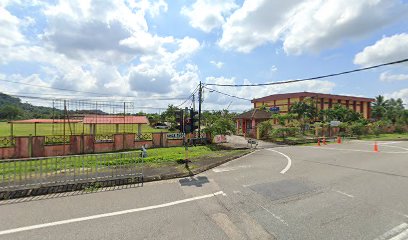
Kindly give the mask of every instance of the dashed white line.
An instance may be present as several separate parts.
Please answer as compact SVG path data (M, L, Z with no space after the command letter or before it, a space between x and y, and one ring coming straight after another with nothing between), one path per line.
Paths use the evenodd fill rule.
M214 193L180 200L162 204L126 210L114 212L95 215L84 217L70 219L59 221L41 224L23 227L11 229L0 231L0 235L4 235L9 234L26 231L44 228L61 225L79 222L92 220L96 219L109 217L121 215L138 212L156 209L172 206L180 204L213 197L219 195L225 196L225 194L222 190Z
M348 194L344 192L336 190L333 190L336 192L345 196L352 198L354 198L354 196L350 194Z
M278 153L279 154L280 154L286 158L288 162L286 167L279 173L284 174L290 169L292 162L290 157L283 153L272 149L265 149L267 150Z

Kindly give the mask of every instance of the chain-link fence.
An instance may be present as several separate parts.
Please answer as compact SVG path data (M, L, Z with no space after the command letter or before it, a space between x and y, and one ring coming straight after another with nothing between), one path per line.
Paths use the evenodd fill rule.
M0 160L0 192L39 187L60 185L73 183L101 181L115 179L136 177L143 178L143 165L144 161L140 151L116 153L101 154L81 155L57 157Z

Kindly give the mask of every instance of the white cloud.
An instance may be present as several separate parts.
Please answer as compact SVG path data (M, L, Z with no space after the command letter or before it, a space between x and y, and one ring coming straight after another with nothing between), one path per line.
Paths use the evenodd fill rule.
M202 47L196 39L190 37L176 38L172 36L160 36L149 32L149 27L144 15L149 14L154 17L163 12L167 11L167 5L164 0L120 1L102 1L81 0L61 1L37 6L47 21L37 42L26 40L18 27L36 27L37 22L35 18L18 18L10 13L7 19L14 34L7 33L9 41L8 47L3 47L1 43L3 30L0 34L0 64L12 64L17 61L35 65L39 65L35 77L48 86L104 94L120 96L141 96L148 97L158 95L176 97L180 95L184 96L198 84L198 68L184 63ZM44 89L20 85L14 85L14 91L33 93ZM154 105L163 104L163 102L147 101L139 100L139 104ZM31 77L18 75L18 82ZM4 74L4 78L14 79L12 74ZM0 3L0 9L4 9ZM90 94L79 94L85 96Z
M223 26L223 35L219 42L220 46L226 49L231 49L246 53L250 52L255 48L268 43L282 41L284 50L288 54L300 54L304 52L315 52L341 44L345 40L359 38L397 20L408 13L408 6L396 0L362 0L358 1L350 0L339 1L335 0L306 0L302 1L292 0L285 1L273 0L245 0L242 6L231 15Z
M216 0L197 0L189 7L183 6L181 12L181 13L189 18L190 22L189 22L192 27L199 29L205 32L210 32L214 29L220 27L225 21L225 17L229 15L233 9L238 7L234 0L226 0L222 1Z
M0 49L3 47L7 48L15 45L24 43L26 41L24 36L22 35L20 31L19 26L22 22L15 16L14 16L2 6L0 4L0 24L1 28L0 35Z
M129 4L131 7L136 8L140 8L142 11L147 12L149 13L151 17L155 17L159 15L160 15L161 11L166 12L167 12L168 8L168 6L165 0L158 0L152 1L146 0L142 0L140 1L134 2L130 1Z
M214 60L211 61L209 62L217 68L220 69L223 67L224 63L220 61L216 62L218 61L212 61Z
M408 74L393 74L387 71L382 73L381 72L380 79L381 81L388 82L403 81L407 81L408 79Z
M403 59L407 57L407 53L403 50L406 49L408 45L408 33L397 34L389 37L384 37L380 40L379 40L374 44L370 46L365 47L363 51L356 54L354 59L354 63L360 65L365 66L369 66Z
M408 102L408 88L404 88L394 92L385 94L383 95L387 98L392 98L396 99L401 98L406 105Z

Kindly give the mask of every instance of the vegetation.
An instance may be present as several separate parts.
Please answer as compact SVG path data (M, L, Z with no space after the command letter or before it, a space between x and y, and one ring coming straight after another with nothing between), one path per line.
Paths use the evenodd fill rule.
M235 131L234 117L237 115L233 113L231 113L227 110L221 110L219 111L204 111L202 115L203 115L203 119L202 124L203 128L203 132L210 133L211 133L212 136L221 134L222 135L230 134L231 133Z
M70 157L70 156L55 158L50 158L46 161L34 160L27 165L27 162L23 161L17 161L16 164L5 162L0 162L0 177L7 179L16 173L18 175L37 171L41 167L44 174L54 173L60 171L64 171L67 169L91 169L100 168L104 166L125 166L131 164L133 165L134 159L125 155L117 154L105 154L103 160L104 161L96 161L91 157L95 155L84 155L80 157ZM149 166L157 166L158 164L175 163L179 160L183 160L185 156L185 147L175 147L173 148L167 148L147 149L147 156L143 162ZM243 153L247 150L224 150L210 144L209 146L198 146L189 148L189 159L193 162L203 157L214 157L231 156L239 153Z
M303 139L308 136L314 136L317 131L321 135L326 134L329 130L330 121L340 121L340 135L347 136L356 136L360 138L379 139L385 139L397 137L397 139L406 139L408 134L408 110L404 108L403 100L399 99L390 99L386 100L383 96L377 96L375 101L372 105L372 119L366 119L360 114L340 104L335 104L332 108L318 111L317 110L316 102L312 99L308 98L303 101L294 103L291 107L288 114L284 115L274 114L271 118L276 120L279 125L272 125L272 119L259 124L259 131L262 138L266 138L274 140Z

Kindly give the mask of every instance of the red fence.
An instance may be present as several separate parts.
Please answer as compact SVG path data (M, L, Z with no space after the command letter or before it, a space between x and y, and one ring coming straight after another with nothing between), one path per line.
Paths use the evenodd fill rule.
M144 137L136 136L138 134L114 134L101 137L95 137L95 135L77 135L67 136L62 139L59 136L55 137L36 136L14 137L11 142L7 142L8 146L0 146L0 159L39 157L57 156L96 153L110 152L126 150L139 149L143 146L150 148L182 146L183 144L183 139L167 139L167 133L148 133L152 136L146 136L146 132Z

